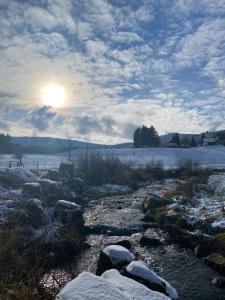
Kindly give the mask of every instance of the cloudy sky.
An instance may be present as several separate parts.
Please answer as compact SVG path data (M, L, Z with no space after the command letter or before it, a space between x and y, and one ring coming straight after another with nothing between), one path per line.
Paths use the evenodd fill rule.
M130 141L135 127L143 124L154 125L160 134L171 132L198 132L225 128L225 0L69 0L0 0L0 131L19 136L24 135L53 136L64 137L69 135L75 139L107 143ZM64 104L49 106L55 99L43 99L43 91L49 86L53 87L53 93L47 98L55 96L57 101L58 87L65 92Z

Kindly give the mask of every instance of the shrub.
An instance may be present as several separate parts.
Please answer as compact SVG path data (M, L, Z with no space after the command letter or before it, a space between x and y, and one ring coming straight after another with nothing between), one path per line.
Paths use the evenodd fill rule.
M81 152L75 160L75 170L78 176L84 179L87 184L100 185L106 183L117 183L117 178L121 176L121 172L122 173L131 169L132 163L129 161L123 162L118 158L112 155L108 156L105 156L101 153L97 151L93 150L91 151L87 150L86 152Z

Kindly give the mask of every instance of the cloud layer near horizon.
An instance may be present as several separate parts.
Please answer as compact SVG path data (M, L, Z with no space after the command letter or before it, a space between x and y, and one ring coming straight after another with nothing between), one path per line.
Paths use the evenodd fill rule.
M0 131L8 132L13 135L30 135L34 132L38 135L65 137L69 130L72 138L105 143L113 143L130 140L135 127L144 124L149 125L153 124L161 134L169 132L198 132L225 128L224 112L225 80L225 0L139 0L62 0L0 0L0 53L1 57L0 74L0 100L1 114ZM47 83L56 83L62 85L66 92L66 105L62 110L44 106L40 97L41 90Z

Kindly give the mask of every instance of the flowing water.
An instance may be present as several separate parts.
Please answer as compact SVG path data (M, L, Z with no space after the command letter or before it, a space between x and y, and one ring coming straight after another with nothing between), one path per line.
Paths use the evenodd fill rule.
M136 193L119 196L113 196L90 201L85 213L85 222L91 232L87 236L86 241L89 246L80 256L74 268L78 273L85 271L95 272L98 258L101 249L110 244L123 240L129 240L132 244L132 251L136 254L138 258L146 262L153 267L157 274L167 280L177 289L180 299L186 300L190 299L197 300L216 300L225 299L225 290L216 288L212 285L211 280L219 275L215 271L208 267L190 251L182 248L170 242L166 233L151 224L148 226L141 221L143 217L140 207L144 196L150 192L159 194L169 188L175 183L172 181L158 182L151 185L140 189ZM164 241L163 246L155 247L141 247L139 242L141 236L147 227L153 227L147 230L150 235Z

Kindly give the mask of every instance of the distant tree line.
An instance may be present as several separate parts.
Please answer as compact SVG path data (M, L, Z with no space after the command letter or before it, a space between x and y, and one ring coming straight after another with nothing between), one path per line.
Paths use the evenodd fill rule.
M143 147L152 147L150 146L158 147L160 144L160 139L158 133L154 127L153 126L149 127L147 127L143 125L142 127L139 127L135 130L133 138L134 143L134 147L138 148Z
M17 153L22 152L22 147L18 144L16 144L12 143L10 135L0 134L0 154L13 154Z

